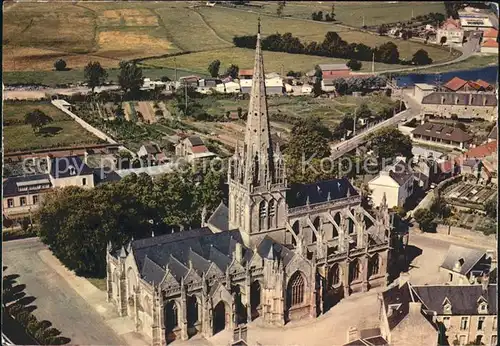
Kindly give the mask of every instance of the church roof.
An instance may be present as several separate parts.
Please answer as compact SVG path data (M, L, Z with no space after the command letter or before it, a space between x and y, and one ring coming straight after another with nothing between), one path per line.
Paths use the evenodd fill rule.
M302 206L306 204L308 199L310 204L321 203L330 200L335 200L345 198L349 195L354 196L359 194L346 177L339 179L335 179L309 184L298 184L291 186L291 190L287 195L288 199L288 206L293 207Z
M213 225L214 227L221 231L228 231L229 229L229 211L226 205L221 202L214 212L208 220L207 222L209 225Z

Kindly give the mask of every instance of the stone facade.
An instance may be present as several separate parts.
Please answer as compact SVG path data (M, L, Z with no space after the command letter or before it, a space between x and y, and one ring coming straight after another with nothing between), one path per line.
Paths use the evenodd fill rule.
M386 285L388 268L392 259L390 252L392 243L391 220L385 199L373 216L361 207L361 197L347 179L338 179L288 189L285 165L278 145L273 148L270 133L259 30L245 140L244 145L238 145L230 164L228 176L229 190L228 206L221 205L208 221L207 227L134 241L118 250L109 243L107 255L107 297L116 307L120 315L135 319L137 330L151 337L152 345L163 345L175 339L188 340L194 333L208 337L220 331L259 318L269 324L280 326L292 320L315 317L327 311L341 299L355 292L364 292L374 287Z

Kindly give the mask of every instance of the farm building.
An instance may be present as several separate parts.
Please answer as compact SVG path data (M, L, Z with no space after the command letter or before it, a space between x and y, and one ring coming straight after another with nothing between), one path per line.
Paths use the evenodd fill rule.
M414 129L411 134L412 140L416 142L451 148L463 149L467 148L472 140L472 136L465 132L459 128L430 123L423 123Z
M266 95L279 95L283 94L284 90L284 84L282 78L273 74L268 74L265 79ZM252 79L240 79L240 87L242 93L247 94L251 92L252 84Z

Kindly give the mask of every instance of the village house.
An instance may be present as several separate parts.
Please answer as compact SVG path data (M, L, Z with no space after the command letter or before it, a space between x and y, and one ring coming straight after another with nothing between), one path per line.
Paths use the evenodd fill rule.
M344 64L319 64L318 66L322 73L321 89L326 92L330 92L335 90L334 85L334 80L341 78L346 78L350 77L351 73L351 69Z
M469 7L467 7L462 10L457 12L459 16L461 27L466 31L481 31L485 32L489 30L494 27L492 21L490 17L496 15L488 10L481 9Z
M486 251L454 245L450 245L448 252L443 262L440 267L440 272L446 275L447 283L454 285L480 284L482 279L486 276L489 275L492 268L492 251Z
M192 162L196 160L202 160L214 158L216 155L208 150L203 141L199 136L192 135L185 138L179 141L179 143L175 145L175 153L177 157L181 157L187 159L188 162Z
M282 78L276 73L269 73L265 75L265 86L267 95L282 95L284 92L284 82ZM251 92L252 86L252 82L253 70L251 69L249 70L241 70L239 74L240 78L239 82L240 82L241 93L247 94Z
M369 181L368 185L370 190L372 191L372 200L374 205L377 205L386 199L387 203L391 208L396 207L402 207L408 198L414 191L414 181L415 183L414 171L408 163L406 163L406 158L402 157L398 157L395 164L386 166L376 177Z
M152 165L163 164L169 161L167 156L160 148L158 144L152 142L142 145L137 153L137 155L140 159L149 161Z
M483 36L481 46L481 53L492 54L498 54L498 30L491 28L483 33Z
M480 92L478 91L487 92L494 92L494 86L480 79L474 81L470 81L464 80L458 77L454 77L449 81L442 86L443 91L462 92Z
M416 127L411 133L411 138L413 142L445 147L454 148L462 150L468 148L473 138L473 137L461 129L459 128L429 122L423 123Z
M421 102L424 97L428 95L437 90L437 88L435 85L424 83L415 83L413 91L413 97L419 102Z
M10 177L3 180L3 216L9 219L19 219L28 216L38 208L46 193L56 187L78 186L84 188L91 188L95 186L94 177L94 171L89 167L77 156L57 158L47 157L47 173L23 176Z
M450 17L445 21L437 31L436 37L436 41L439 45L441 42L442 37L446 37L446 41L445 44L449 44L452 43L456 45L462 45L463 40L464 36L464 31L460 24L460 20L456 20Z

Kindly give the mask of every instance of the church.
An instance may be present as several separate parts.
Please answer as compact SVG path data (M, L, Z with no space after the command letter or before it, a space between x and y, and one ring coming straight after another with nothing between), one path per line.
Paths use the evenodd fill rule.
M361 196L346 177L288 188L285 162L279 146L272 143L267 105L259 23L256 46L254 68L244 143L238 145L230 162L228 172L229 197L227 206L221 203L208 220L204 220L201 228L133 241L117 250L109 243L107 253L107 299L115 305L120 316L128 316L135 321L136 330L150 337L154 346L164 345L176 339L187 340L197 334L209 337L225 329L230 329L258 318L270 325L281 326L292 320L317 317L354 292L364 292L387 283L387 273L391 261L392 223L385 200L371 214L361 206Z

